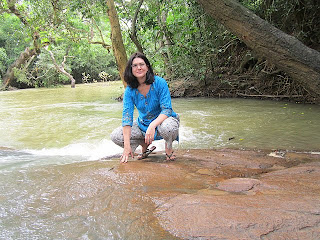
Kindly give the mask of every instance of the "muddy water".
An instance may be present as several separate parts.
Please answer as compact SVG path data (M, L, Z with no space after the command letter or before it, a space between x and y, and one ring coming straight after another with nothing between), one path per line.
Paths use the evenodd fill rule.
M258 173L254 170L240 173L237 168L223 169L223 174L214 175L210 169L216 169L216 165L200 168L193 159L186 159L169 164L163 162L164 157L160 151L152 161L136 162L119 166L118 160L112 157L122 151L110 141L109 136L112 130L121 124L121 103L114 100L123 90L119 82L104 84L81 85L73 89L66 87L54 89L37 89L0 93L0 239L177 239L163 229L155 216L156 209L169 199L180 194L192 194L200 191L221 194L218 190L212 188L217 181L234 176L251 176ZM181 124L180 143L173 146L177 149L236 148L281 149L291 151L320 151L320 106L267 101L215 99L173 99L174 108L181 116ZM155 144L158 151L163 150L161 141Z

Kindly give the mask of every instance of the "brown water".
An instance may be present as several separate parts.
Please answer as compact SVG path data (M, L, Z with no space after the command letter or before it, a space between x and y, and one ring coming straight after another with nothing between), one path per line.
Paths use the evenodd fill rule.
M0 239L176 239L162 229L154 214L157 204L157 197L167 194L166 189L170 186L171 192L183 193L205 188L192 174L180 175L178 180L172 186L164 181L166 176L162 176L159 185L144 186L144 173L137 174L138 165L127 165L135 168L135 173L130 173L130 167L118 167L118 160L109 157L120 153L121 149L111 143L109 136L112 130L121 124L122 104L114 100L124 91L119 82L101 84L79 85L74 89L67 87L52 89L34 89L10 92L0 92ZM320 151L320 106L280 102L237 99L173 99L174 110L181 115L180 143L173 146L181 149L196 148L240 148L281 149L291 151ZM172 165L161 165L162 169L172 170L172 175L178 171ZM192 186L184 185L184 178L193 179ZM158 196L149 196L144 193L156 189ZM163 149L162 142L155 143L158 151ZM143 163L154 167L159 167L156 163Z

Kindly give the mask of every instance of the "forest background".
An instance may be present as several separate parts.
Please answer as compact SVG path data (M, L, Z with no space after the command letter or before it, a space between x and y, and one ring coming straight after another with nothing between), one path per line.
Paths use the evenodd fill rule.
M64 84L72 84L119 80L120 61L126 62L127 57L137 51L143 52L151 60L155 73L168 79L171 92L174 97L187 96L228 97L248 97L274 99L284 99L298 102L319 103L319 79L317 79L315 91L307 86L304 81L300 81L278 65L276 60L262 54L246 44L244 37L234 33L222 20L214 20L210 14L204 12L205 6L194 0L159 0L111 0L1 0L0 9L0 83L2 90L20 88L43 87L52 87ZM252 12L278 29L300 41L309 48L315 50L318 57L320 49L320 2L316 0L240 0L239 3ZM118 56L116 44L123 45L124 55ZM116 35L119 30L113 21L120 22L121 35ZM235 19L241 23L234 28L245 26L246 22ZM268 48L272 50L274 42L270 41ZM238 2L233 0L221 0L220 2ZM109 11L114 5L116 12ZM311 77L310 81L316 82Z

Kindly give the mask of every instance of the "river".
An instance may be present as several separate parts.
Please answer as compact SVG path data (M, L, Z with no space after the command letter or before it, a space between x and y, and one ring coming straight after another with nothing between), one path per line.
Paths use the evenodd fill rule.
M113 129L121 124L122 103L115 100L124 91L120 82L77 85L74 90L68 86L46 89L33 89L5 92L0 92L0 239L175 239L172 235L162 230L152 214L154 207L153 203L145 199L137 190L127 187L123 180L110 170L119 165L118 160L111 157L121 153L121 149L112 143L109 136ZM283 150L288 151L320 152L320 106L295 103L238 99L178 98L172 100L174 110L181 116L180 141L174 144L174 148L187 149L218 149L222 148ZM158 151L163 151L163 141L154 142Z

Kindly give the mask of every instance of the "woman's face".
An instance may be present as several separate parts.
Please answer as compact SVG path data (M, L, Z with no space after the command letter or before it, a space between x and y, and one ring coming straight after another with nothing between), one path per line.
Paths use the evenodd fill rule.
M148 68L145 62L142 58L135 58L132 62L132 73L137 79L145 77L148 70Z

